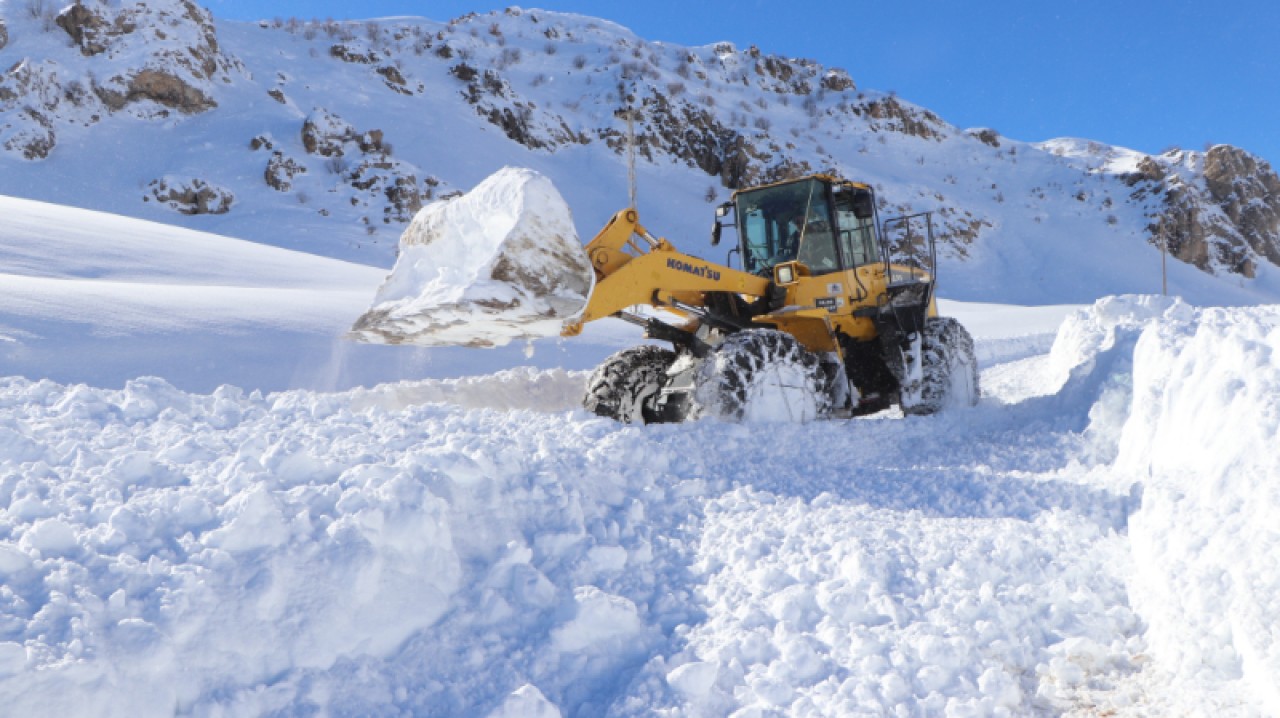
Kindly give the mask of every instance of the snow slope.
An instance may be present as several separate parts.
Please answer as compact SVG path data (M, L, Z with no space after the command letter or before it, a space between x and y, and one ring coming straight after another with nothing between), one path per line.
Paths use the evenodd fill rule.
M0 235L0 535L0 701L15 715L805 716L810 715L1276 715L1280 624L1275 443L1280 427L1280 312L1274 307L1200 309L1165 297L1111 297L1084 308L943 303L975 331L986 394L979 406L925 418L886 413L857 420L763 426L702 421L676 426L621 426L578 409L588 359L636 340L625 325L590 337L495 350L386 349L357 369L398 383L322 382L302 370L332 360L333 342L372 297L382 272L218 237L26 201L4 200Z
M155 374L184 389L209 391L227 382L245 389L342 388L426 376L462 376L477 372L474 351L361 345L342 338L359 315L367 309L386 274L384 270L135 219L0 196L0 358L0 373L117 387L138 376ZM490 357L495 367L521 365L586 369L633 339L627 328L593 327L571 351L556 339L497 351Z

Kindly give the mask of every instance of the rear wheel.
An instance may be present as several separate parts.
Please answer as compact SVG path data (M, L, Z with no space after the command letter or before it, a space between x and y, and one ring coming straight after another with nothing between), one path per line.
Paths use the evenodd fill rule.
M586 409L602 417L611 418L623 423L649 423L660 420L654 404L667 379L667 371L677 357L673 351L650 345L644 345L623 350L610 356L590 376L583 402Z
M830 413L831 401L827 378L816 355L806 349L791 335L772 329L752 329L731 334L701 365L696 376L694 400L698 416L712 416L731 421L807 421L822 417Z
M948 317L932 317L927 319L921 339L921 384L918 402L902 406L904 413L919 415L932 414L949 407L972 406L978 402L980 393L977 364L971 335L956 319Z

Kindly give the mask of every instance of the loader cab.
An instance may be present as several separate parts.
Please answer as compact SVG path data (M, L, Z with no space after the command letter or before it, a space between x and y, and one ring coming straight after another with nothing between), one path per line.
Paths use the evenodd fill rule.
M798 261L805 265L812 275L821 275L882 261L876 229L873 195L868 187L819 175L736 192L734 196L737 226L745 272L769 277L775 265L785 262Z

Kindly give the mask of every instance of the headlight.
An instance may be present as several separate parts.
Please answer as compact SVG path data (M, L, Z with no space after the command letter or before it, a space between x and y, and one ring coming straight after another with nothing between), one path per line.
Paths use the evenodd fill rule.
M778 267L776 274L776 284L789 284L793 282L795 278L794 269L791 265Z

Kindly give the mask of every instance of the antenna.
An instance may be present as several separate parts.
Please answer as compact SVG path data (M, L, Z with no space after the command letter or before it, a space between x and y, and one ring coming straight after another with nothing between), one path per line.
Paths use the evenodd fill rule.
M635 95L635 82L631 80L629 89L627 85L628 78L624 68L623 78L619 80L617 88L620 99L625 103L623 107L614 112L614 117L623 117L626 121L626 132L628 179L628 196L630 209L636 209L637 185L635 164L635 122L639 116L639 111L634 107Z

